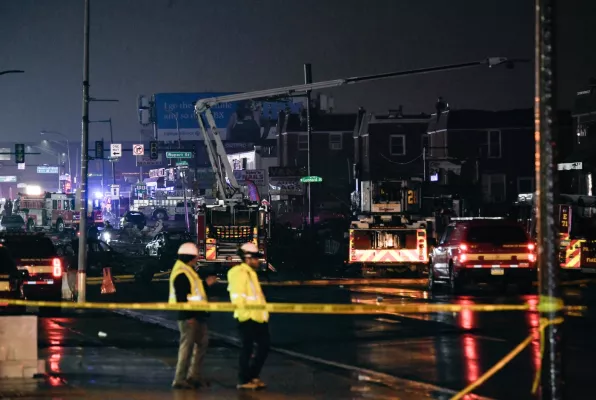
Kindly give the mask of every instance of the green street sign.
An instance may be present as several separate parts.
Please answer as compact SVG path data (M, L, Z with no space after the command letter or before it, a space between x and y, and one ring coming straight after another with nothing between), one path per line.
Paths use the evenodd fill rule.
M300 182L305 183L319 183L323 181L323 180L321 177L317 176L305 176L307 177L302 177L300 180Z
M167 151L166 154L166 158L170 159L174 158L178 158L182 159L183 158L188 159L193 158L193 156L192 152L188 151Z
M189 163L186 161L179 161L175 164L178 166L187 167L189 166Z

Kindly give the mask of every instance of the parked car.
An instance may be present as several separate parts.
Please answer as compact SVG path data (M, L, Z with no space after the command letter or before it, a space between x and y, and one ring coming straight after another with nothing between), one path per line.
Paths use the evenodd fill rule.
M136 211L127 211L121 218L120 223L120 227L122 228L130 224L136 226L140 230L144 228L147 224L147 220L144 214L140 212Z
M22 216L18 214L14 214L7 216L2 216L0 223L0 231L26 231L26 224Z
M101 276L104 267L111 267L113 275L125 272L130 265L129 261L125 255L116 251L104 241L89 239L87 245L87 275L92 276ZM76 270L78 266L79 238L59 247L58 251L65 258L69 270Z

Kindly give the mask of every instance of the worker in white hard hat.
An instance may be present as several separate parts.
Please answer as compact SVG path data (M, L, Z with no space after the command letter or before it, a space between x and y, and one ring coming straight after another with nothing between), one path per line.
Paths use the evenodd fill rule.
M208 385L202 375L202 364L208 345L207 312L197 311L178 311L178 324L180 335L178 358L173 386L176 389L193 389ZM198 248L193 242L182 243L178 251L177 260L172 270L169 281L169 303L200 302L204 303L208 300L203 283L195 269L199 256ZM212 275L205 279L206 286L210 286L218 279Z
M239 364L238 389L261 389L267 386L260 380L259 376L268 354L270 343L269 326L268 328L269 312L260 310L253 311L245 310L236 310L233 317L237 319L242 348L239 357ZM260 267L263 255L254 243L244 243L237 252L243 262L230 269L227 275L229 284L228 289L232 303L239 306L246 305L256 305L267 304L255 270ZM252 357L255 343L256 347L255 357Z

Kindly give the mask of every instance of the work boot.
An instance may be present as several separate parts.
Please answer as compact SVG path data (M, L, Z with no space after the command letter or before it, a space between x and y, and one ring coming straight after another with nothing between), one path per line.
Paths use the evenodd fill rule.
M236 385L237 389L244 390L254 390L258 389L258 386L252 381L250 382L243 383Z
M172 388L178 390L190 390L194 389L194 386L191 384L185 381L183 382L176 382L172 384Z
M256 386L257 384L257 388L262 389L266 388L267 386L263 381L258 378L256 378L252 380L252 384L253 382Z

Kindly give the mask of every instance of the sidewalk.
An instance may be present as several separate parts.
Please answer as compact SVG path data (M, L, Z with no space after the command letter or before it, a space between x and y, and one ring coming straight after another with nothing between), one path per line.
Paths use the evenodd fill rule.
M359 381L358 377L347 373L341 373L290 359L278 354L271 353L264 369L262 379L270 384L266 391L252 392L240 392L235 389L237 370L237 350L213 339L205 362L206 378L212 381L211 387L197 391L175 391L170 388L175 366L177 349L177 335L171 330L144 323L111 313L95 312L77 313L71 312L58 317L40 317L39 330L40 358L46 359L48 376L45 380L1 380L0 385L0 398L28 398L95 399L269 399L327 399L331 398L370 399L394 399L398 393L391 389L371 382ZM429 398L429 393L399 393L401 399Z

